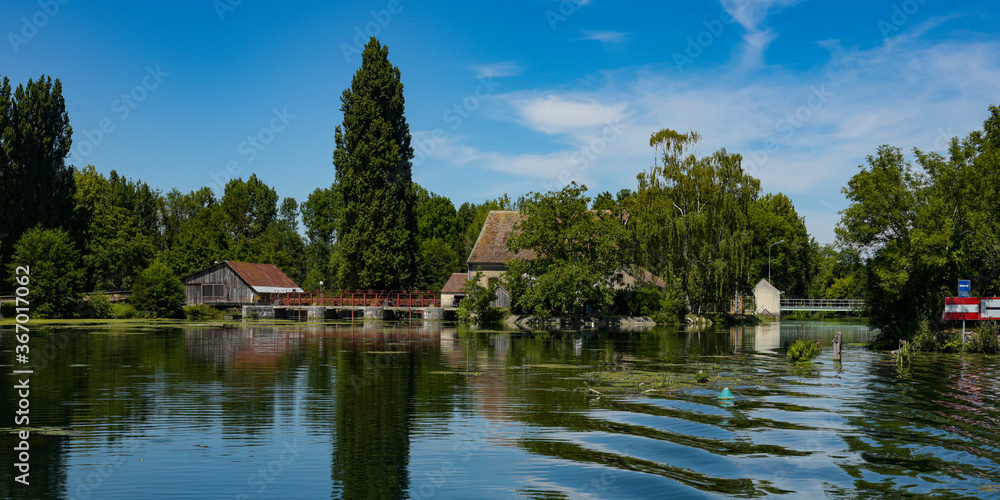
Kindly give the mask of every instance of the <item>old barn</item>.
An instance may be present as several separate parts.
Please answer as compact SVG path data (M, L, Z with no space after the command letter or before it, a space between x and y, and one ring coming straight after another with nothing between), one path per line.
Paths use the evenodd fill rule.
M226 261L217 263L205 269L196 272L182 278L185 289L187 305L205 304L214 305L231 305L259 303L267 294L297 292L303 291L275 265Z

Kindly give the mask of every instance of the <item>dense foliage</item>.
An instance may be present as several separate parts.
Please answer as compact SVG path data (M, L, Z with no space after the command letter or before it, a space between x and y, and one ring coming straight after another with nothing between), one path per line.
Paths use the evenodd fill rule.
M874 344L893 347L898 339L911 339L922 321L928 321L932 329L940 329L945 296L953 295L958 279L972 279L972 296L994 296L1000 293L1000 108L991 105L983 130L952 140L946 155L914 149L916 168L905 159L900 149L882 145L850 181L844 191L851 205L843 211L837 234L841 245L864 257L865 296L869 321L882 332Z
M637 260L643 266L669 282L678 281L692 311L725 310L736 293L748 293L751 285L748 281L753 242L748 215L759 193L760 183L742 169L740 155L720 150L707 157L698 157L688 151L699 143L700 137L695 131L685 134L665 129L651 136L650 143L660 154L662 162L640 174L638 191L627 200L626 207L639 244Z
M29 292L27 298L32 315L40 317L71 317L74 313L76 302L82 291L84 279L79 254L68 233L61 229L44 229L39 225L23 233L14 246L14 254L8 270L8 276L23 276L23 273L17 273L17 267L27 267L29 278L27 288Z
M523 218L507 242L507 248L515 254L523 250L533 250L536 254L535 259L516 258L509 262L504 281L511 295L513 312L528 312L538 315L565 314L580 314L588 311L604 312L613 304L615 293L613 287L616 274L626 267L628 251L625 236L625 226L620 212L588 210L590 199L585 196L586 187L574 183L558 191L545 194L531 193L519 202Z
M336 128L334 158L336 181L334 186L341 200L338 224L339 243L337 277L339 286L346 288L397 289L408 288L416 281L418 248L416 238L417 228L414 187L411 181L411 163L414 153L410 144L411 138L404 112L403 86L399 69L389 62L388 49L373 37L363 50L361 68L355 73L350 87L343 92L341 110L344 114L343 125Z
M176 317L180 315L185 302L185 295L184 288L179 279L166 265L159 261L154 261L151 265L140 273L133 286L130 302L137 310L154 317Z
M4 77L0 86L0 201L2 210L0 218L0 263L9 264L14 242L26 231L38 225L48 228L68 229L73 213L72 199L74 186L72 169L65 165L65 159L69 155L72 141L72 132L59 78L54 81L44 75L36 80L29 80L26 85L20 85L12 92L9 79Z

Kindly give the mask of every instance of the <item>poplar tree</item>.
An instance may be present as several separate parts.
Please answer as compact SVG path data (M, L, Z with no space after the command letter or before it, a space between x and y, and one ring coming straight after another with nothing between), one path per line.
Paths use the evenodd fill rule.
M400 79L400 70L388 60L388 48L372 37L363 51L361 68L355 73L350 87L343 92L341 110L344 115L342 126L337 126L335 134L336 147L333 157L336 173L335 188L343 205L338 226L338 255L334 257L337 267L338 285L344 288L399 289L411 285L416 277L417 259L417 227L414 207L415 197L411 176L411 161L414 155L408 125L404 115L403 86Z
M36 80L29 80L27 85L19 85L12 93L9 79L5 77L0 85L0 214L0 259L6 261L13 251L13 243L28 229L40 224L46 228L66 227L72 218L74 181L71 168L64 163L70 151L72 131L66 110L60 81L43 76Z

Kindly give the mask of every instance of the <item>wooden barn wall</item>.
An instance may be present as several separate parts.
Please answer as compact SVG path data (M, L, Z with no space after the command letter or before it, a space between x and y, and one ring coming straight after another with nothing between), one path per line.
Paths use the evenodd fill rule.
M225 293L224 302L245 303L252 302L254 298L254 291L243 282L235 272L229 266L216 266L197 273L185 280L185 287L188 305L203 303L201 284L224 284Z

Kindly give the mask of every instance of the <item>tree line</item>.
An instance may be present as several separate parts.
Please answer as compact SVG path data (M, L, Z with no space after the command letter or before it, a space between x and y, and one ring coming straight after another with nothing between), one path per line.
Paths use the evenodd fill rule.
M734 295L747 293L771 269L774 283L791 297L854 294L860 281L855 254L822 247L811 238L790 199L781 193L761 195L760 182L741 169L741 156L721 150L701 158L691 152L701 137L665 129L651 136L650 145L657 150L658 163L638 176L638 187L589 197L585 185L544 193L530 193L512 201L507 195L480 203L455 204L412 181L412 151L400 70L389 61L387 48L372 38L363 50L361 65L341 97L342 124L334 129L331 183L315 189L304 201L282 196L256 176L230 180L218 194L206 186L184 194L175 188L164 192L113 171L104 176L94 167L65 165L73 137L59 80L44 76L12 91L6 77L0 94L0 187L5 217L0 222L0 269L31 263L40 271L34 278L38 313L61 317L80 313L82 292L133 289L142 275L173 280L223 260L274 263L305 289L356 289L439 289L453 272L461 272L490 210L521 210L526 216L523 231L508 243L514 248L535 248L542 257L533 262L512 262L508 283L515 310L556 313L608 308L618 298L594 285L618 278L620 270L647 271L666 282L667 296L696 312L728 310Z

